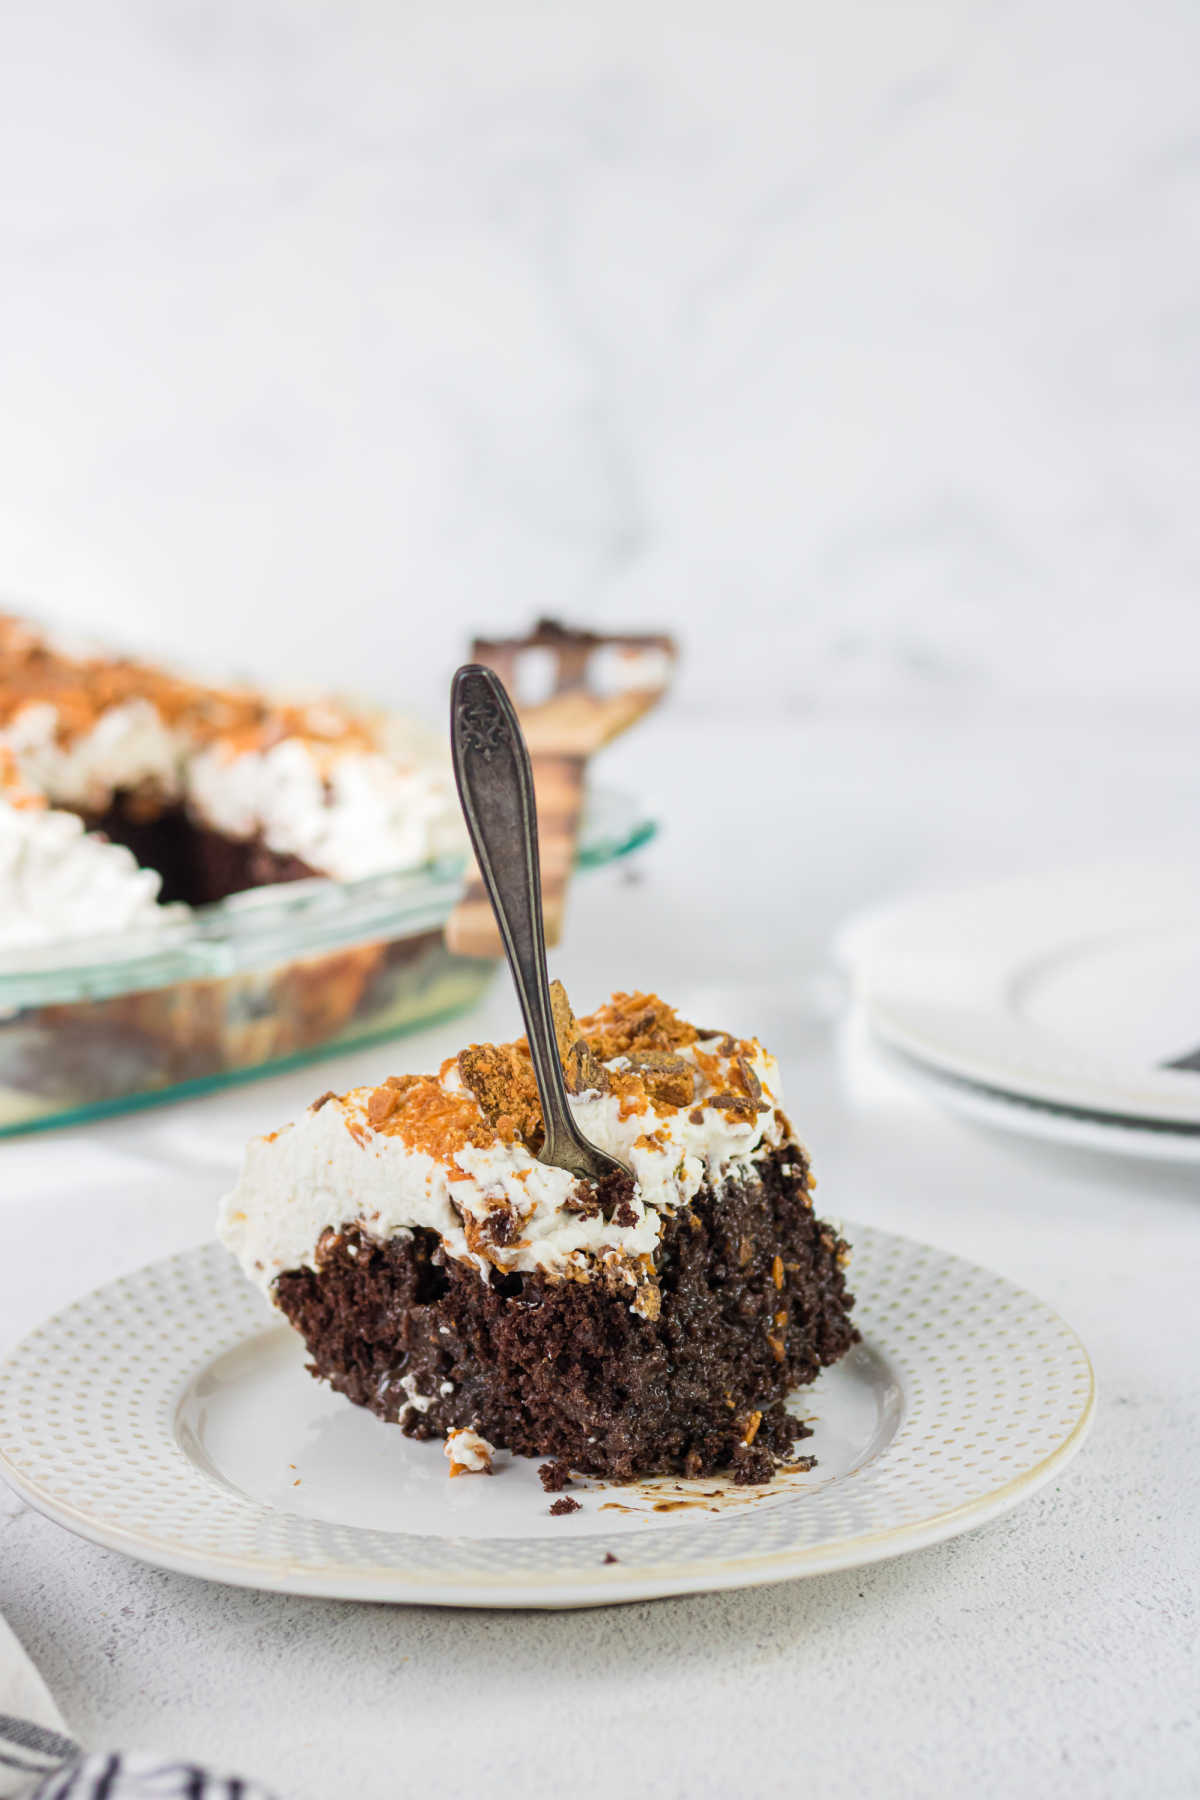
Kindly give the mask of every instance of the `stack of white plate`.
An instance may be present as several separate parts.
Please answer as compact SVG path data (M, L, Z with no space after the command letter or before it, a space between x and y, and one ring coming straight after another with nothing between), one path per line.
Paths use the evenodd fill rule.
M1200 1161L1200 868L1121 866L1026 876L915 897L856 918L840 934L838 948L871 1040L891 1064L948 1106L996 1125L1062 1141L1162 1158Z

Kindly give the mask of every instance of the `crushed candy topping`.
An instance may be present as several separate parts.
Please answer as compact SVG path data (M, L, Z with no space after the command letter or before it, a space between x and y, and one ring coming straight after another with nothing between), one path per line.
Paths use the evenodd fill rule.
M56 741L66 745L91 731L106 711L138 701L152 705L165 725L183 730L197 744L218 739L230 756L245 750L265 750L290 738L368 750L377 746L372 721L330 706L285 702L249 689L223 688L197 683L131 659L97 654L74 655L49 642L30 623L10 615L0 614L0 725L8 725L26 706L47 705L54 707Z
M560 981L550 987L556 1036L569 1093L615 1097L621 1122L649 1113L654 1119L635 1140L638 1148L663 1149L670 1140L664 1121L681 1112L694 1126L702 1126L708 1109L717 1109L733 1122L753 1123L760 1112L772 1112L787 1131L753 1064L760 1046L719 1033L700 1033L655 994L616 994L606 1006L579 1020ZM522 1038L508 1044L473 1044L445 1062L436 1075L390 1077L372 1090L356 1090L340 1099L348 1128L365 1146L373 1133L394 1138L451 1166L453 1180L464 1177L454 1158L465 1149L520 1144L536 1157L545 1138L541 1108L527 1042ZM515 1240L521 1225L508 1210L489 1219L486 1234L497 1246ZM565 1204L565 1209L585 1217L594 1215L595 1199L584 1183ZM626 1201L617 1222L637 1217ZM325 1093L313 1106L319 1108L335 1097Z

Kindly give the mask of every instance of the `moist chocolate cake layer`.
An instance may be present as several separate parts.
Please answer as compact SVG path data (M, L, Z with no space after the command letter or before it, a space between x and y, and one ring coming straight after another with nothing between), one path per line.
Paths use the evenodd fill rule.
M258 838L240 840L227 837L198 822L182 804L172 802L149 808L142 797L118 794L104 813L85 815L85 826L128 848L142 867L157 870L162 880L160 899L165 903L180 901L192 906L209 904L253 887L274 885L311 877L320 873L296 856L272 851Z
M443 1255L436 1233L421 1229L380 1243L355 1227L322 1240L319 1270L288 1270L276 1282L277 1303L308 1344L314 1371L347 1397L420 1439L468 1426L521 1454L555 1456L579 1472L621 1480L657 1472L699 1476L731 1467L738 1482L766 1481L808 1429L785 1411L788 1391L812 1380L856 1341L842 1266L845 1245L813 1213L804 1156L790 1143L765 1155L749 1178L727 1180L718 1195L703 1188L692 1204L666 1222L655 1260L662 1303L655 1319L633 1313L627 1288L606 1289L599 1275L588 1281L555 1280L539 1271L482 1278L475 1268Z

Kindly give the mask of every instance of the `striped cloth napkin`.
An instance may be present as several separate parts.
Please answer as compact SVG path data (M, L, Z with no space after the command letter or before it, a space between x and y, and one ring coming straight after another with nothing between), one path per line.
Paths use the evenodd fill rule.
M46 1686L1 1616L0 1621L0 1800L273 1800L265 1789L236 1777L220 1776L191 1765L152 1754L114 1752L86 1753L69 1735Z

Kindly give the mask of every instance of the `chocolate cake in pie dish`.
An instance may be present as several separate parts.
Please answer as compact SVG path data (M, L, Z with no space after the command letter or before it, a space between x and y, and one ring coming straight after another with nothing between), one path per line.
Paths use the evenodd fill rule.
M777 1065L757 1042L691 1026L655 995L618 995L592 1016L576 1021L559 984L554 984L555 1026L572 1111L587 1137L630 1169L593 1183L538 1160L543 1120L526 1043L470 1046L433 1075L400 1077L315 1101L298 1122L254 1142L218 1220L221 1238L306 1342L315 1376L412 1437L471 1442L555 1460L555 1467L619 1481L656 1474L695 1476L730 1470L736 1482L766 1481L807 1433L787 1399L856 1342L845 1272L849 1251L836 1229L815 1216L809 1162L781 1106Z

